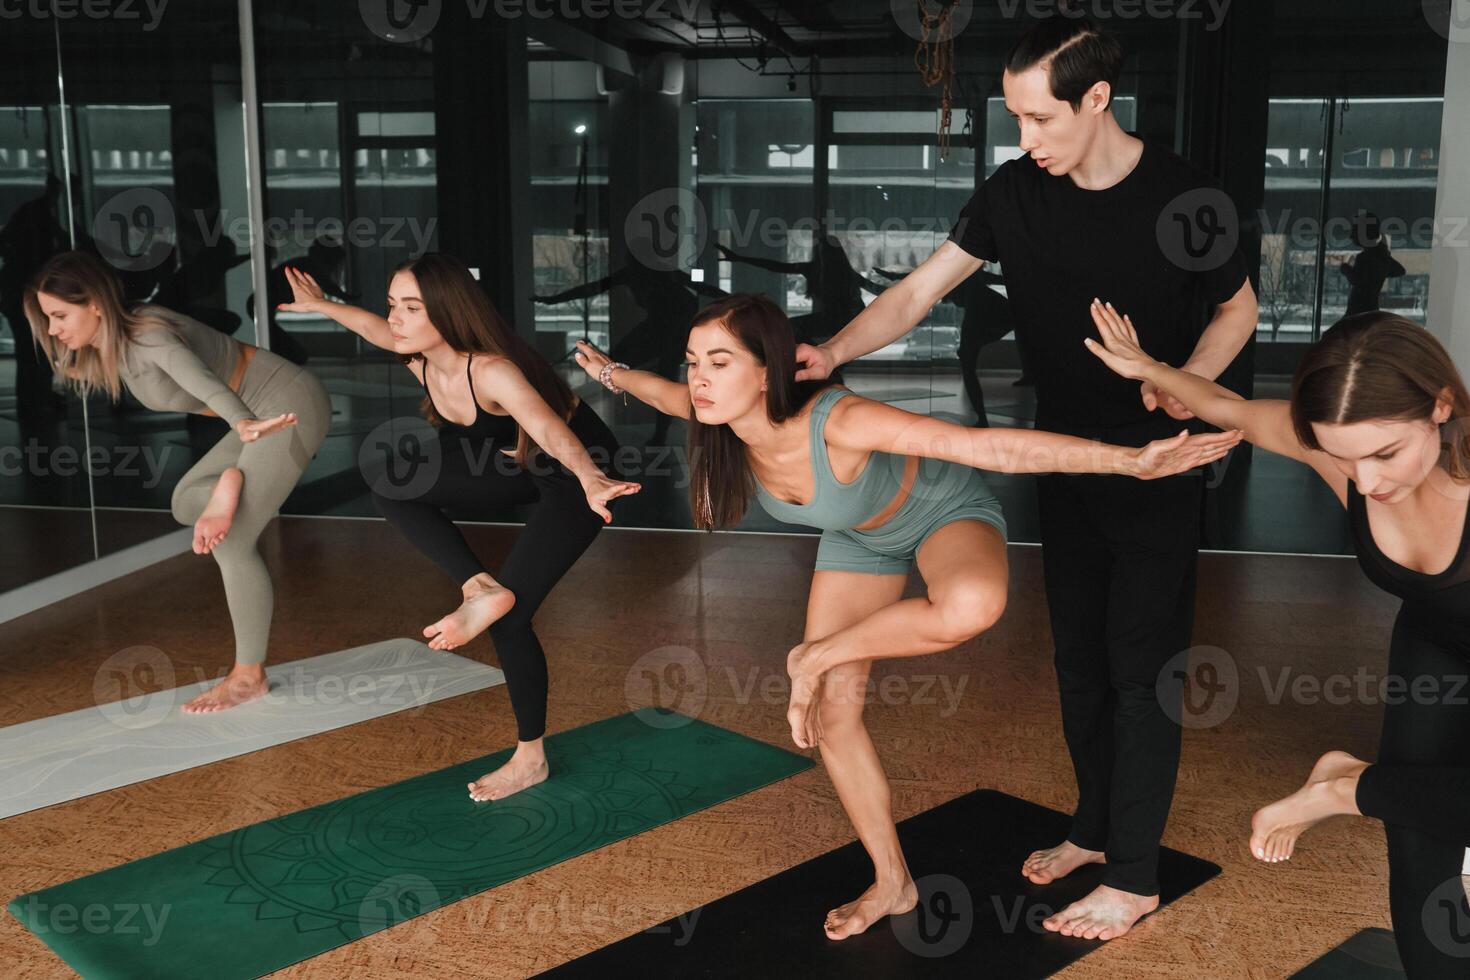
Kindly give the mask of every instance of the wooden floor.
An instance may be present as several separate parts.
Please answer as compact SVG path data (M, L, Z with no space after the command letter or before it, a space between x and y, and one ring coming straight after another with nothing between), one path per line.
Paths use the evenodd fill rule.
M1164 843L1222 864L1225 873L1067 971L1068 978L1283 977L1363 927L1389 925L1382 827L1367 820L1339 820L1314 831L1287 866L1260 866L1246 851L1252 809L1297 787L1318 754L1331 746L1372 757L1381 707L1371 702L1296 704L1289 690L1273 704L1283 675L1383 674L1394 600L1371 588L1350 559L1205 555L1194 642L1227 650L1239 669L1239 707L1217 727L1186 731L1178 791ZM278 975L296 977L451 975L524 976L582 954L843 844L852 834L821 765L794 778L540 872L317 957ZM786 747L784 654L800 637L816 538L609 530L561 584L538 615L538 630L551 659L551 730L570 728L628 710L625 680L639 658L671 645L694 651L707 667L703 719ZM0 822L0 900L512 745L515 731L503 686ZM1038 549L1013 546L1009 609L997 629L947 654L875 665L875 682L931 695L869 705L867 721L890 778L900 819L981 786L1065 810L1074 802L1074 783L1060 731ZM175 685L221 675L231 658L232 640L220 582L209 559L184 554L0 627L0 726L92 705L98 667L130 645L157 646L171 660ZM457 602L458 590L382 522L285 518L270 529L262 545L278 585L271 657L278 663L418 631ZM0 917L0 960L9 976L67 976L68 969L7 914ZM482 526L468 529L483 557L497 562L516 529ZM493 663L493 648L483 637L459 652ZM810 928L819 929L826 909L811 909ZM959 690L953 711L942 694Z

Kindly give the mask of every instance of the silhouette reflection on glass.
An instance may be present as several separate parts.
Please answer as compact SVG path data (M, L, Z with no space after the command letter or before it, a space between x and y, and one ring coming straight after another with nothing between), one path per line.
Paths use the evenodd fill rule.
M609 355L613 360L637 367L653 364L652 370L666 377L677 377L684 358L685 335L700 305L699 296L717 298L728 294L711 284L694 281L685 271L653 269L635 260L605 277L549 295L535 295L535 302L553 304L588 298L625 286L644 313L643 319L612 343ZM664 445L672 417L656 412L657 417L649 445ZM637 249L630 242L630 251L637 255Z

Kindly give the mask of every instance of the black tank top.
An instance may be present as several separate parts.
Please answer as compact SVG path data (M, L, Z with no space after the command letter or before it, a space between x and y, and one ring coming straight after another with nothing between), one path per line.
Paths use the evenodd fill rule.
M427 361L424 362L424 375L421 381L431 405L442 421L439 428L441 436L455 436L471 442L503 445L516 442L519 427L512 416L494 414L482 409L475 394L471 372L473 357L472 353L467 360L466 374L476 415L470 424L464 425L453 422L444 416L434 404L426 381Z
M1349 519L1360 567L1375 585L1405 601L1400 614L1408 624L1464 654L1470 655L1470 507L1455 557L1445 570L1432 574L1411 569L1394 562L1381 552L1373 538L1367 513L1366 501L1350 479L1347 485Z

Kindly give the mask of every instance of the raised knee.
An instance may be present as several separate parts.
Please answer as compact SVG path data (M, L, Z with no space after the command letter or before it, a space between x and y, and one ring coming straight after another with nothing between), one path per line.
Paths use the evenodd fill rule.
M978 581L957 583L948 587L935 603L938 610L942 639L955 644L964 642L988 630L999 620L1006 606L1006 592L990 583Z

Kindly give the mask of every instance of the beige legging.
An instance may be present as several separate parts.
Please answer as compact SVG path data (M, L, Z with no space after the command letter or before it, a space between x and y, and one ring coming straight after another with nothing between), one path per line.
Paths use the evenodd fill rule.
M236 663L253 665L265 662L273 609L273 589L269 573L257 547L259 536L294 487L326 435L331 419L330 399L321 382L309 372L267 351L258 351L246 371L238 394L257 418L266 419L289 411L298 414L297 424L245 444L234 431L224 437L182 477L172 494L172 514L181 524L192 525L200 518L221 472L237 466L244 475L240 499L228 535L212 552L220 570L235 634Z

